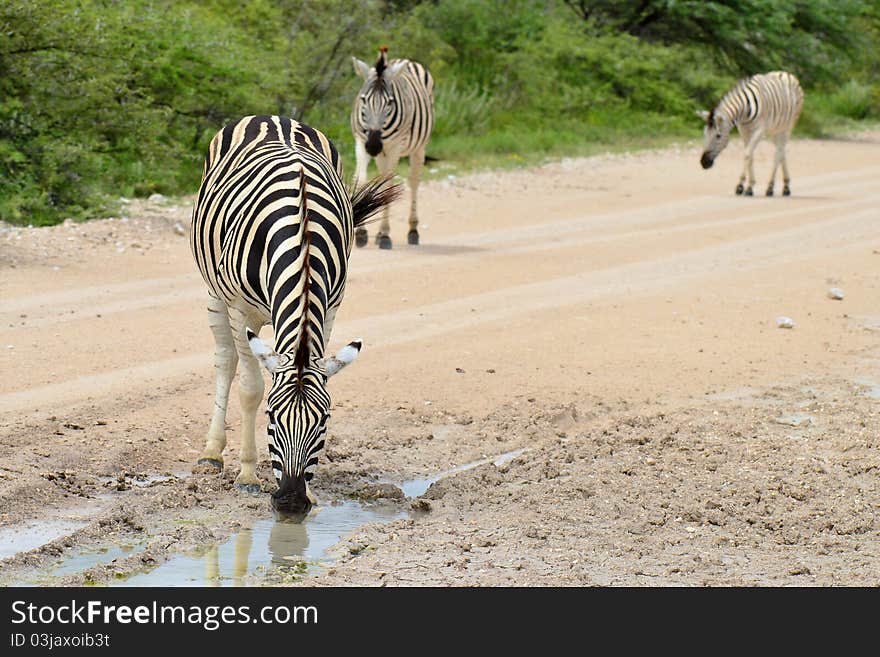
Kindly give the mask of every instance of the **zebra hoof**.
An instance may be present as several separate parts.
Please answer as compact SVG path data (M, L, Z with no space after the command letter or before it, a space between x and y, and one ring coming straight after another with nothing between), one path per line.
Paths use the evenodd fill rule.
M790 196L791 194L790 188L787 186L786 185L783 189L782 195L785 196Z
M382 235L377 237L377 242L380 249L388 250L392 249L392 241L389 235Z
M752 187L748 187L744 192L744 195L747 196L753 196L753 191Z
M768 187L768 188L766 191L766 196L771 197L774 195L774 191L772 187Z
M740 184L736 187L735 191L735 195L742 195L744 191L744 188L742 184Z
M199 466L204 465L214 469L218 472L221 472L223 469L223 462L219 460L210 458L202 458L198 460L196 465Z
M419 245L419 233L415 230L410 230L407 235L408 245Z
M257 494L261 493L262 489L261 485L258 483L236 483L235 485L236 489L242 492L249 494Z
M356 246L360 248L366 246L368 242L368 234L366 229L360 228L356 230L355 238L355 242Z

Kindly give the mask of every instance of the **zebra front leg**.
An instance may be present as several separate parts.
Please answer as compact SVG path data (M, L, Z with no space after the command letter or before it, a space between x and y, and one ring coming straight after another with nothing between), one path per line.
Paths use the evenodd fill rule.
M390 210L387 204L383 209L382 218L379 230L376 236L376 242L380 249L392 249L392 241L390 237ZM399 159L398 155L390 156L383 152L376 157L376 163L381 175L392 174L395 172Z
M760 129L750 136L747 147L746 158L746 167L748 171L748 187L743 191L744 195L749 196L753 196L753 188L755 183L754 164L754 152L762 137Z
M356 165L356 171L353 183L353 189L357 189L357 187L367 181L367 172L369 160L369 156L366 151L365 144L361 139L355 137ZM355 234L355 244L358 248L366 246L368 239L368 232L366 228L362 227L356 229Z
M239 394L241 410L241 430L240 471L235 480L236 488L253 494L261 491L261 484L255 473L257 452L255 441L255 423L256 413L264 393L264 383L261 369L248 344L245 327L251 326L258 330L263 323L237 310L237 317L233 324L233 333L240 362Z
M781 150L781 164L783 172L783 179L784 185L782 194L789 197L791 193L789 184L790 182L790 177L787 165L786 150L788 135L786 135L782 141Z
M219 470L223 468L223 453L226 443L225 425L230 387L237 367L238 357L230 325L229 314L226 303L219 299L211 297L208 303L209 324L215 339L215 382L216 388L213 413L204 449L196 464L207 464Z
M418 245L419 241L417 207L417 193L421 174L425 159L425 149L422 148L414 152L409 156L410 167L409 182L411 197L411 203L409 219L408 244L413 245Z

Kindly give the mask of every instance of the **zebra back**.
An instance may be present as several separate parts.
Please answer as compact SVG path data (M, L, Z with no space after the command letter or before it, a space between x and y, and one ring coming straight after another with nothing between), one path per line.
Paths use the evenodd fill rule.
M722 115L741 128L761 128L767 135L792 130L803 108L804 94L798 80L793 74L783 71L773 71L765 74L758 74L742 79L724 95L710 117L710 126L716 115Z
M210 292L230 305L242 305L271 321L275 330L276 352L289 355L300 368L323 356L325 341L323 326L328 312L338 306L342 299L354 226L350 200L342 182L339 154L323 133L290 119L274 116L249 116L220 130L210 144L201 185L194 208L191 235L192 252Z

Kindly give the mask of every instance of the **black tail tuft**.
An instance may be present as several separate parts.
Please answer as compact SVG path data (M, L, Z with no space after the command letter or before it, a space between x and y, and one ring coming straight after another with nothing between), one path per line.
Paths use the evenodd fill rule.
M378 176L350 193L354 226L359 227L364 225L382 209L400 197L404 189L403 183L392 183L394 173L383 176Z
M426 163L430 162L434 162L441 161L441 159L439 158L433 157L429 155L426 155L424 160Z

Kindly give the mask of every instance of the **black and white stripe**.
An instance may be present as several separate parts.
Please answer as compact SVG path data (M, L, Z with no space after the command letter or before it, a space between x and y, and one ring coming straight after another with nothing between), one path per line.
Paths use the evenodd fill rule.
M242 469L236 483L250 490L259 485L253 471L255 458L253 414L262 398L263 387L258 360L272 373L272 385L267 400L272 468L280 486L272 501L279 510L297 513L308 509L306 481L311 479L323 445L330 404L326 379L355 358L361 342L352 343L335 358L323 356L336 313L344 294L348 261L355 228L399 195L399 187L389 187L384 179L371 182L351 197L343 184L339 153L320 131L292 120L275 116L250 116L224 127L211 142L192 218L191 245L195 261L210 291L209 318L217 345L217 401L202 462L222 465L223 431L229 386L238 361L241 365L240 391L243 417ZM267 348L254 333L270 322L274 328L275 350Z
M790 178L785 155L786 144L803 108L804 94L796 77L788 72L775 71L769 73L756 75L740 80L737 85L725 94L713 111L699 113L706 122L704 133L704 147L700 162L704 169L710 168L719 154L727 145L732 128L737 127L745 143L745 162L736 193L751 195L755 180L753 164L753 153L758 143L765 138L775 141L776 149L773 169L766 194L772 196L777 168L782 164L784 184L783 195L790 195ZM748 173L748 188L743 188Z
M383 175L394 173L400 157L408 157L410 166L409 182L411 195L408 244L418 244L417 190L428 144L434 124L433 91L434 81L427 69L419 63L405 59L387 60L387 47L381 47L376 64L372 67L357 58L353 58L355 71L365 80L355 99L351 116L351 127L355 142L357 166L355 186L365 181L369 159L375 156L378 169ZM389 217L386 208L376 239L381 248L391 248ZM363 247L367 242L367 229L358 229L356 244Z

